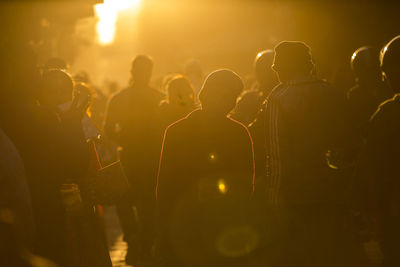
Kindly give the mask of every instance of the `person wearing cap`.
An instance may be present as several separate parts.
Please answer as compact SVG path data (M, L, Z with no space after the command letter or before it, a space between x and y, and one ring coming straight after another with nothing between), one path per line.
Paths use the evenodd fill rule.
M214 251L215 245L215 236L228 227L223 223L222 214L232 218L232 210L240 216L239 208L250 196L253 189L254 169L252 140L246 127L226 116L236 105L236 99L242 90L243 86L241 78L232 71L223 69L212 72L206 79L199 94L201 108L194 111L184 118L169 126L165 132L160 161L157 188L158 218L161 244L160 249L162 255L168 266L213 266L224 258L218 251ZM230 224L239 223L233 219Z
M383 102L375 113L371 118L368 127L365 148L363 152L357 169L356 178L360 185L362 196L360 199L360 206L373 223L375 231L379 238L384 259L383 260L382 266L387 267L400 266L399 248L398 241L400 238L400 171L398 165L400 158L400 97L398 94L400 90L400 36L397 36L381 49L380 61L382 73L385 81L395 94L393 98Z
M275 55L272 67L278 75L280 82L273 90L267 99L264 108L249 128L254 137L256 150L264 149L264 153L256 156L264 158L255 161L258 163L263 162L262 166L257 165L256 169L264 171L263 181L256 181L256 198L265 200L271 217L277 218L274 227L283 235L278 235L276 243L281 245L278 255L271 255L272 265L283 266L360 266L359 262L365 263L361 247L356 245L343 227L345 209L343 198L345 184L342 178L329 164L326 154L340 147L344 129L342 113L344 101L333 87L325 81L317 78L314 72L315 68L310 49L304 42L284 41L275 46Z

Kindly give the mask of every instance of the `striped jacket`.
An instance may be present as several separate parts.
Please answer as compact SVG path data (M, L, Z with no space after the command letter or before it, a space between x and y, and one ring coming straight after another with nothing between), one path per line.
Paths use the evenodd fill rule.
M326 82L322 80L311 79L306 81L283 83L275 87L265 102L255 121L249 126L254 138L256 154L256 170L261 171L257 173L257 179L261 179L265 189L268 203L273 206L288 205L303 205L311 202L328 201L338 197L333 187L338 186L332 177L332 171L328 166L326 157L327 153L340 143L344 128L344 120L342 116L344 103L336 90Z

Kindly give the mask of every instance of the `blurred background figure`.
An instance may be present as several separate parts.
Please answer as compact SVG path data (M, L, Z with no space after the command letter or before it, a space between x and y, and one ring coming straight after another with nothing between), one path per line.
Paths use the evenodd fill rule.
M196 108L194 97L194 90L189 80L185 77L181 75L176 75L170 79L167 85L167 100L162 102L160 108L160 112L163 119L164 124L167 126L176 121L184 117Z
M241 122L246 125L249 125L255 118L262 106L262 104L267 98L272 89L278 84L278 80L275 72L271 68L274 56L273 50L265 50L258 53L255 59L254 64L254 70L257 83L249 90L244 92L238 100L238 102L231 116L235 119Z
M202 107L185 118L169 126L166 131L163 144L158 180L157 192L158 222L161 240L160 253L167 266L241 266L242 262L240 257L251 252L255 248L250 246L246 248L239 246L239 252L230 258L229 244L226 248L229 237L223 235L238 224L246 228L244 209L251 194L254 176L253 149L250 134L244 126L237 122L227 118L227 114L234 108L237 97L243 89L243 84L239 76L230 70L218 70L211 73L207 78L198 96ZM238 235L243 233L238 229Z
M132 188L132 192L117 207L121 224L124 232L124 237L128 244L128 253L125 261L132 266L141 261L150 261L154 235L153 226L155 202L155 191L158 163L162 139L163 129L159 112L159 105L164 96L163 94L149 86L153 68L153 61L149 56L139 55L133 59L131 67L131 79L130 86L113 96L109 102L104 127L105 135L120 147L120 159Z

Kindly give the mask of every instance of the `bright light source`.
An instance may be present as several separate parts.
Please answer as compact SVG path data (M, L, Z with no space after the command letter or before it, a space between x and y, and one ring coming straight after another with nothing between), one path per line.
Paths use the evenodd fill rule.
M140 0L105 0L103 4L99 4L95 5L95 11L98 18L97 27L98 40L100 44L105 45L111 44L114 40L116 23L119 11L139 6Z
M227 193L227 189L225 181L222 179L218 181L218 188L221 194L225 194Z

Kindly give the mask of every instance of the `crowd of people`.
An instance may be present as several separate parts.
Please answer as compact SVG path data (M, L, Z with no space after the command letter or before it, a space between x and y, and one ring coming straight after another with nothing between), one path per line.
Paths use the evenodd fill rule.
M154 59L145 55L136 56L132 61L130 86L107 97L103 92L91 84L87 74L69 75L67 63L59 59L51 59L42 67L38 66L35 53L29 46L4 43L0 50L2 55L0 111L0 256L0 266L57 266L62 267L111 266L102 216L102 205L115 205L128 249L126 263L133 266L199 267L204 266L274 266L335 267L374 266L362 244L371 240L376 241L383 256L381 267L400 267L399 247L400 233L400 174L397 165L400 155L400 104L398 94L400 87L400 35L380 49L366 46L357 49L349 60L355 77L355 84L346 94L318 76L310 47L301 41L283 41L272 50L261 51L255 58L254 69L255 82L250 86L236 73L229 69L219 69L212 72L203 80L185 73L170 75L164 79L163 89L151 87ZM126 188L106 201L96 191L99 173L105 165L118 161L128 182ZM108 182L113 183L112 173Z

